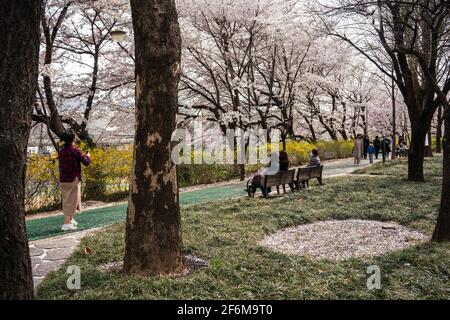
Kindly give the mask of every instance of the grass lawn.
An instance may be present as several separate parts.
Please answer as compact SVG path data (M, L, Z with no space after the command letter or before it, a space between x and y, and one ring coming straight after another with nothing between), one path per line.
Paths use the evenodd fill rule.
M406 161L394 163L383 169L378 165L361 173L372 174L326 179L324 186L315 186L301 192L267 200L243 198L188 206L182 209L184 250L206 259L209 263L208 267L188 277L180 278L145 278L115 273L102 273L99 269L100 264L122 260L124 252L124 224L120 223L110 227L104 232L85 238L74 255L67 261L66 265L79 265L81 269L81 290L71 292L66 287L67 274L64 267L50 275L39 287L37 297L41 299L450 299L450 244L438 244L426 243L407 250L373 258L359 258L339 262L311 260L305 257L292 257L271 252L257 245L260 240L282 228L323 220L355 218L397 222L431 235L437 215L441 188L440 169L441 157L426 162L427 178L426 184L406 182ZM382 273L382 289L369 291L366 286L367 276L366 272L369 265L379 265ZM84 253L84 246L88 246L93 250L89 256Z
M384 166L382 162L379 162L369 167L363 169L355 170L354 173L357 174L382 175L386 175L393 176L403 179L407 179L408 175L407 168L407 159L399 159L395 160L389 160ZM442 156L437 155L433 158L427 158L425 161L424 170L425 178L429 180L435 178L442 178Z

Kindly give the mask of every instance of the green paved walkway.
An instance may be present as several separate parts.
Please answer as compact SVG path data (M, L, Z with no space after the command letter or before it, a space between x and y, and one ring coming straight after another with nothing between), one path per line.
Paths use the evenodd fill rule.
M76 215L76 219L79 224L78 231L104 226L125 220L127 205L123 204L99 209L88 210ZM186 205L224 199L227 199L244 195L244 188L242 184L233 184L231 185L219 186L188 192L180 193L180 205ZM27 230L29 240L36 240L64 234L60 229L63 222L63 215L49 217L31 220L27 221Z
M188 192L180 193L180 206L211 201L227 199L240 196L245 196L245 183L240 183L228 185L207 187L203 189ZM87 210L75 217L79 224L78 231L105 226L117 222L124 221L126 214L127 204L123 204L99 209ZM62 215L47 217L27 221L27 230L29 240L34 240L51 237L64 234L60 229L63 222ZM348 174L359 168L363 168L369 165L368 161L363 161L362 167L355 167L351 159L345 159L325 163L324 170L324 177L336 176L337 175Z

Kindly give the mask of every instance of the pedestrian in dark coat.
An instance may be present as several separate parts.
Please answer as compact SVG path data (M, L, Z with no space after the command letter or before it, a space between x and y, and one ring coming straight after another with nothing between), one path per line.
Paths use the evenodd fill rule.
M373 143L375 150L375 157L377 160L381 149L381 142L378 136L377 135Z
M363 155L364 159L367 159L368 153L368 148L370 144L370 141L368 137L366 136L364 136L363 141L364 142L364 146Z

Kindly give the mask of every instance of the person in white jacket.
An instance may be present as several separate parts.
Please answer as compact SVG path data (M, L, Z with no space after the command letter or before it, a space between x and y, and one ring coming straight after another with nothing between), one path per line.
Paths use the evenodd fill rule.
M354 163L357 165L360 165L364 150L364 142L361 135L359 134L356 139L354 143L353 154L354 159Z

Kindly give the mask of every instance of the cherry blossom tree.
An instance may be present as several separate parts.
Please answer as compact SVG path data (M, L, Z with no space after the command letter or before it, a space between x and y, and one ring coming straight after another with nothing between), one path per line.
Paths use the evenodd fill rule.
M33 120L39 123L44 123L53 134L60 137L67 127L73 129L81 140L86 142L90 146L96 145L89 133L89 126L94 112L97 118L113 114L122 106L129 106L134 79L132 71L134 63L133 48L112 43L110 33L117 28L130 31L130 18L129 5L124 1L74 1L48 0L43 2L41 23L43 36L42 41L43 47L41 69L41 81L38 90L38 99L33 116Z
M126 240L124 262L125 272L141 275L165 275L183 270L182 259L181 220L179 205L176 167L171 158L172 143L171 138L176 126L176 116L178 109L178 87L181 57L181 38L176 8L174 0L152 1L131 0L136 50L136 87L135 91L136 111L136 128L132 171L130 179L130 193L126 227Z
M408 178L412 181L424 181L423 164L425 145L425 136L429 133L431 122L439 105L445 103L446 96L450 90L450 78L448 72L448 68L442 67L448 59L448 38L449 32L448 21L450 14L450 9L446 1L405 1L385 0L376 2L363 0L340 0L335 4L330 5L324 2L318 9L326 14L317 16L322 19L329 35L336 37L348 43L369 60L380 72L394 80L401 93L408 108L412 132L411 149L410 147Z
M201 114L209 121L216 123L224 135L229 130L241 129L246 132L251 127L260 125L267 130L269 119L275 115L270 111L277 99L277 106L282 106L281 100L272 93L274 82L275 71L270 66L271 61L278 61L282 57L275 52L269 62L261 59L266 53L273 54L275 41L272 35L282 32L279 27L282 17L287 18L290 2L283 2L266 0L255 3L251 1L232 2L193 0L180 1L181 23L184 38L182 86L180 90L183 101L181 112L185 117L197 117ZM271 70L272 75L261 72L266 66ZM241 165L241 177L243 180L245 167ZM238 146L234 141L229 143Z

